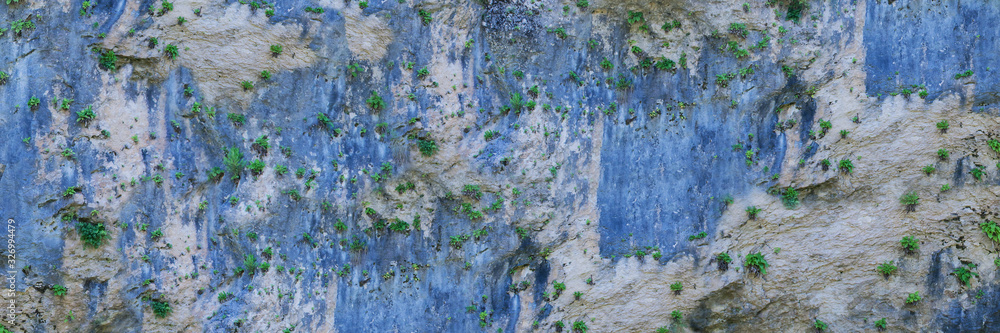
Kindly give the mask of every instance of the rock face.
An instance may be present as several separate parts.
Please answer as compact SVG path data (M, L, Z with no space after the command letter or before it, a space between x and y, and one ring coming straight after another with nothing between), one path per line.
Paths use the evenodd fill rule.
M1000 3L900 0L773 1L360 1L74 1L6 0L0 44L0 217L11 219L14 259L6 265L15 311L2 323L13 332L496 332L805 331L1000 331L997 200L1000 171L998 54ZM916 248L904 249L902 238L914 237Z

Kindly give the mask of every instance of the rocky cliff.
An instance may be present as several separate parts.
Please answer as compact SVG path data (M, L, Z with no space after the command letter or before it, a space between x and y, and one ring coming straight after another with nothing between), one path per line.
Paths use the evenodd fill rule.
M196 0L5 0L0 9L0 217L8 219L8 252L4 326L12 332L574 332L1000 331L998 195L1000 191L1000 80L991 67L1000 67L1000 4L987 1L929 0L608 1L292 0L279 2Z

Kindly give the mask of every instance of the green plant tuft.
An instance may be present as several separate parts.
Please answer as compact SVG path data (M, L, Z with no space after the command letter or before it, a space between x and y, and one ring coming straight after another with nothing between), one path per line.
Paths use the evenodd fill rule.
M1000 225L993 221L988 220L980 224L981 229L987 237L990 240L995 243L1000 243Z
M900 203L906 206L906 210L910 212L915 211L916 204L919 204L919 195L915 192L910 192L903 195L900 199Z
M92 223L78 222L76 225L76 229L81 241L88 247L97 248L101 246L105 239L109 239L110 237L108 233L105 229L105 225L102 223Z
M893 261L886 261L879 265L878 264L877 271L881 274L887 277L891 275L897 270L897 266L895 266Z
M170 58L171 59L175 59L179 55L179 51L177 46L173 44L168 44L165 48L165 52Z
M782 202L787 209L794 209L798 206L799 202L798 193L796 189L792 187L787 187L782 195Z
M729 33L741 38L746 38L748 34L748 32L746 24L742 23L731 23L729 29Z
M959 267L954 270L953 273L959 280L963 285L967 286L971 286L971 278L974 276L978 277L980 275L972 270L976 269L976 265L971 263L964 266Z
M903 247L904 251L908 253L912 253L916 252L919 248L919 240L912 236L904 236L900 241L901 246Z
M943 120L937 123L936 122L936 127L942 132L944 132L948 130L949 128L949 124L948 120Z
M377 111L385 107L385 103L375 90L371 90L371 96L367 100L367 105L372 109Z
M987 141L987 142L990 148L995 152L1000 153L1000 141L999 141L995 139L991 139Z
M426 140L422 139L418 141L418 147L421 153L425 156L432 156L437 152L438 148L435 141L431 139Z
M838 164L840 170L844 171L849 174L853 172L853 168L854 168L853 162L849 159L841 159Z
M252 175L256 176L260 175L265 167L265 163L259 159L256 159L249 163L248 168L251 172Z
M766 268L769 266L764 256L761 252L756 252L758 253L753 253L746 256L744 266L748 272L754 273L758 275L766 275Z
M255 139L255 140L252 146L255 149L262 152L262 153L266 153L270 147L269 140L267 135L262 135Z
M916 291L908 295L905 301L906 304L912 304L917 302L921 300L922 299L920 295L919 296L919 291Z
M939 149L937 152L938 157L942 160L947 160L949 156L949 152L947 149L941 148L943 149Z
M814 325L814 326L817 330L822 331L826 330L828 328L828 324L818 319L816 319Z
M976 167L970 170L970 172L977 181L982 179L982 177L984 174L984 168L981 166L976 166Z
M798 24L801 18L803 11L806 11L808 8L808 3L804 0L791 0L788 7L785 18L787 20L792 21Z
M238 180L245 166L245 162L243 159L243 154L237 146L232 148L226 149L226 154L223 161L227 171L225 171L229 173L232 180Z
M875 327L879 330L885 330L887 327L887 322L886 318L882 318L874 322Z
M100 65L103 69L114 71L116 68L116 64L117 58L115 52L112 50L105 50L100 57Z
M430 24L432 20L430 13L422 9L418 10L418 14L420 17L423 24L426 25Z
M244 258L244 271L249 274L253 275L258 267L257 261L255 256L252 254L247 254Z
M172 309L169 304L169 303L165 301L161 302L155 301L150 301L150 306L151 306L156 317L163 318L167 316L172 313Z
M92 106L88 106L82 110L77 112L77 122L81 122L85 124L92 120L96 119L96 115L93 110Z

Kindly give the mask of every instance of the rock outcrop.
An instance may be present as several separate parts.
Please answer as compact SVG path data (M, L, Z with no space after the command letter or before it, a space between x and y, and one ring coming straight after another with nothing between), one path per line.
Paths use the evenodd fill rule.
M7 274L15 288L3 300L15 308L2 324L13 332L571 332L688 332L895 331L1000 332L998 193L1000 189L1000 81L995 74L1000 3L945 0L593 1L250 1L76 1L6 0L0 33L0 190L0 217L10 220Z

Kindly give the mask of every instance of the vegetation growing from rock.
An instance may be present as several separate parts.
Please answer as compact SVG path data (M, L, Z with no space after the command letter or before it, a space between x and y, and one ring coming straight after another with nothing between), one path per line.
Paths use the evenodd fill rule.
M912 212L915 211L915 207L919 204L919 196L914 192L909 192L900 197L900 203L903 204L908 212Z
M954 270L952 274L956 276L956 277L963 285L967 287L971 285L971 281L972 277L977 277L980 275L973 270L978 266L970 263L959 267Z
M793 209L797 208L799 204L798 191L792 187L787 187L784 191L781 197L782 202L787 209Z
M563 3L472 1L305 2L143 3L141 8L87 0L66 7L7 0L8 19L0 25L0 41L9 51L0 66L0 100L7 100L0 125L0 189L12 191L0 208L12 229L9 270L21 278L22 312L35 315L5 323L2 331L107 331L139 326L146 331L506 331L645 332L730 330L847 331L886 330L896 315L881 307L841 311L846 290L857 304L890 304L908 312L895 329L990 331L980 314L997 312L983 293L990 291L1000 234L993 212L1000 148L990 96L996 59L969 44L997 39L997 32L969 22L1000 22L991 5L973 2L925 9L879 0L833 7L802 0L722 3L696 1L673 7L660 3L570 1ZM767 314L752 321L722 310L738 299L743 312ZM679 294L669 302L647 302L667 288ZM964 310L933 321L942 309L953 309L958 295ZM925 44L955 52L924 52Z
M911 236L905 236L900 240L900 244L907 253L915 253L919 248L919 241L915 237Z
M226 171L230 176L231 180L238 180L245 166L245 162L243 159L243 154L238 147L233 147L225 150L225 157L222 163L226 166Z
M747 272L753 273L757 275L767 275L766 269L769 265L761 252L758 252L747 255L745 259L744 266Z
M887 261L880 264L878 265L877 270L882 275L887 277L893 274L897 269L898 268L894 265L893 261Z
M915 292L909 294L906 299L905 302L907 304L912 304L917 302L921 300L922 299L920 295L919 296L919 291L915 291Z
M103 223L96 223L78 222L76 225L76 229L80 237L80 239L87 247L98 248L103 244L105 240L110 238L110 237Z
M173 311L173 310L167 301L150 301L150 306L152 309L155 316L159 318L164 318L170 315Z

